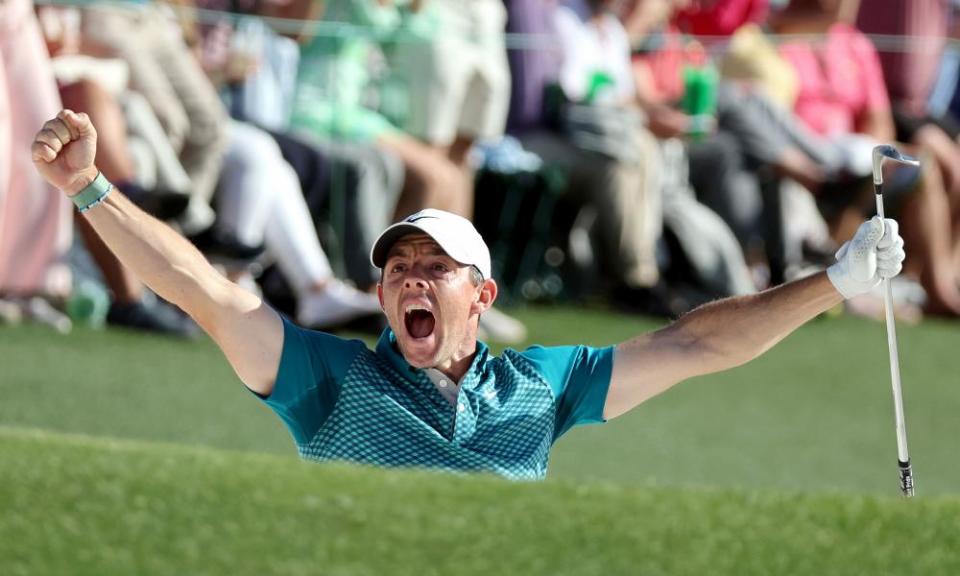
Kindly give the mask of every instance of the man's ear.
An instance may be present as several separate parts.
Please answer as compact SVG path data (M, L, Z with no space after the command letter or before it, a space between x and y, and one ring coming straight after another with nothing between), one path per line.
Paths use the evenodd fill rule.
M472 312L478 314L482 314L492 306L498 294L498 287L496 283L493 279L486 279L480 287L477 299L472 303Z
M383 284L378 282L377 285L377 294L379 302L381 309L385 311L384 307Z

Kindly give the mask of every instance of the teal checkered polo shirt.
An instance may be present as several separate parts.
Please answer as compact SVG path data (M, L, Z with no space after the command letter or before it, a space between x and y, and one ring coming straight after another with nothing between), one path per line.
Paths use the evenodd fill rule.
M485 344L479 342L476 355L461 383L455 406L442 396L424 371L410 366L399 352L394 334L388 327L379 339L375 352L358 340L345 340L325 333L303 329L284 319L284 344L274 390L264 401L282 418L295 439L301 458L320 461L339 460L384 466L437 468L446 470L491 472L515 479L540 479L546 475L550 446L573 425L600 422L612 370L613 347L593 348L583 346L533 347L521 352L506 349L500 357L492 356Z

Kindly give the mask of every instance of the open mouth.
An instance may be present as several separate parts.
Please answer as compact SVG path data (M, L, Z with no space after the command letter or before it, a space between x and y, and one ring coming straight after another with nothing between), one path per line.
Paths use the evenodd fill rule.
M435 318L432 312L424 308L413 305L407 307L404 316L405 327L407 331L413 338L418 339L426 338L433 333L435 325Z

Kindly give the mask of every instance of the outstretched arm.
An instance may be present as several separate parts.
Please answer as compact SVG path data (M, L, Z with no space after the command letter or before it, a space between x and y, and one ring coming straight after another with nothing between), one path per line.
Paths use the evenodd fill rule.
M724 299L698 308L667 327L620 344L616 350L611 381L604 410L605 418L616 417L683 380L739 366L759 356L803 324L847 298L869 291L883 279L898 275L905 255L895 220L886 220L885 227L877 217L861 225L854 238L838 251L838 262L827 271L753 295Z
M187 312L217 343L242 381L251 389L265 396L271 392L282 349L283 329L279 316L258 297L230 282L218 273L191 244L167 226L140 210L115 189L98 205L83 214L110 250L146 284L158 294ZM39 172L52 184L71 196L76 195L94 180L99 173L94 164L97 133L87 115L65 110L43 125L32 146L33 160Z

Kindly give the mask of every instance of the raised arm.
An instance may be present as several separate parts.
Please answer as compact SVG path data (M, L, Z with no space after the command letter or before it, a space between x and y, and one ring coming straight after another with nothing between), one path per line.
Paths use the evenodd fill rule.
M242 381L254 391L266 395L271 392L282 349L283 329L279 316L258 297L230 282L217 272L191 244L167 226L140 210L117 190L113 190L103 202L87 210L84 215L111 251L147 285L158 294L187 312L215 340ZM78 194L100 174L94 165L97 133L86 115L64 110L44 125L31 145L35 166L48 182L71 196Z
M611 381L604 410L605 418L616 417L683 380L739 366L759 356L806 322L847 298L869 291L883 279L899 274L905 256L896 221L887 219L885 227L878 217L862 224L852 240L838 251L838 262L827 271L753 295L724 299L698 308L667 327L620 344L616 350Z

